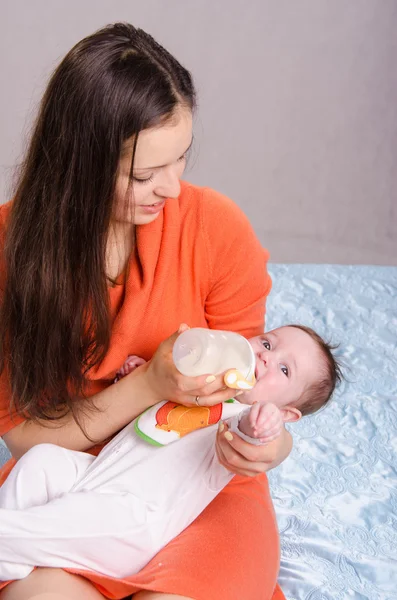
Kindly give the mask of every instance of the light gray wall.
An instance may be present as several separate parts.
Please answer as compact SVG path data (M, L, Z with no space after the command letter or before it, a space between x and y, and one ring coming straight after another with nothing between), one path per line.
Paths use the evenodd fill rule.
M211 186L234 198L250 217L263 244L270 249L273 261L397 264L397 0L115 0L1 0L0 7L1 36L0 93L0 190L2 202L8 198L12 167L24 148L28 126L49 74L68 49L81 38L110 21L127 20L149 31L193 72L199 92L199 112L196 119L196 143L187 179L199 184Z

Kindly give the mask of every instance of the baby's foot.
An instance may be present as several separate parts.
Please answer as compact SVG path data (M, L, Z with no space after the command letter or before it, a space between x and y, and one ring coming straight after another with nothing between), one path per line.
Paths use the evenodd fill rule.
M263 443L270 442L277 438L280 434L284 425L281 411L278 407L271 403L262 403L258 402L252 406L250 410L243 414L242 418L240 419L238 428L247 436L257 439Z
M146 363L144 359L139 357L135 355L131 355L127 357L125 362L120 369L116 373L115 383L133 371L138 367Z

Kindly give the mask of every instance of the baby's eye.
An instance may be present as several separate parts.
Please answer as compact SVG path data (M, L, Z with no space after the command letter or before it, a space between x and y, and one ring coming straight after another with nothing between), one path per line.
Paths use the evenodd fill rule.
M264 339L263 341L262 339L262 344L267 350L271 350L271 346L269 342L268 341Z
M284 375L288 377L289 375L289 371L287 366L283 365L280 366L282 373L283 371Z

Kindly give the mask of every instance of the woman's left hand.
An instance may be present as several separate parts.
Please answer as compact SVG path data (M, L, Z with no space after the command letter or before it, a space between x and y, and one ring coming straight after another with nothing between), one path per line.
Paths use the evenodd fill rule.
M245 441L234 432L229 432L227 424L222 422L218 429L216 440L216 452L220 463L227 469L235 474L250 477L254 477L261 473L265 473L272 468L277 465L288 456L289 451L280 453L280 448L278 444L273 442L263 445L254 445Z

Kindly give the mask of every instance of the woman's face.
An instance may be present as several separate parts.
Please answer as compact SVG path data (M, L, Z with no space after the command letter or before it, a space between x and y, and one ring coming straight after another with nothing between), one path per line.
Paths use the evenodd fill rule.
M159 127L145 130L139 134L135 155L132 186L130 180L130 172L133 144L133 139L125 141L120 161L116 185L114 209L113 214L113 223L143 225L154 221L164 208L165 202L178 197L180 192L180 180L185 167L186 154L192 142L192 114L189 108L180 107L169 122Z

